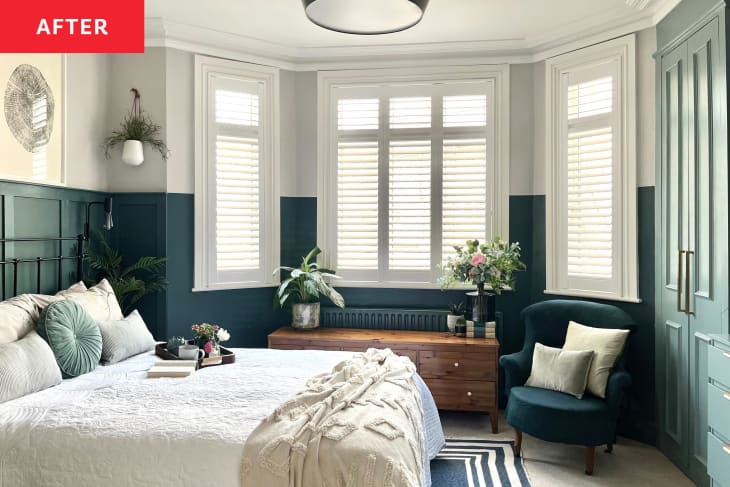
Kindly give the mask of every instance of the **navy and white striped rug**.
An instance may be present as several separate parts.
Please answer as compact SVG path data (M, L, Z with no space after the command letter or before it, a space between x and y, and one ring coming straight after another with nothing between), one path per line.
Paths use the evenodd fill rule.
M524 468L521 458L514 456L513 441L469 440L447 439L446 444L437 457L431 461L432 487L530 487L530 483Z

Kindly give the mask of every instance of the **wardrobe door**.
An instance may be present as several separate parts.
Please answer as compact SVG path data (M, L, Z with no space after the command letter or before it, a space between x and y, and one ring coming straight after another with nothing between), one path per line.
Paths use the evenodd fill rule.
M687 44L684 43L662 56L658 74L660 82L659 116L658 125L661 131L657 177L660 187L657 203L659 230L657 237L657 274L656 367L657 390L659 411L659 442L666 455L680 466L686 467L688 454L688 352L689 320L684 311L683 290L686 286L684 250L688 248L688 165L688 127Z
M708 373L707 369L709 334L720 334L725 328L727 301L728 234L727 221L727 184L725 71L720 59L719 18L713 18L688 40L688 107L690 128L688 140L689 158L689 240L686 248L684 272L690 276L689 287L683 290L684 307L690 318L689 341L689 476L699 486L710 485L706 471L708 423L707 419Z

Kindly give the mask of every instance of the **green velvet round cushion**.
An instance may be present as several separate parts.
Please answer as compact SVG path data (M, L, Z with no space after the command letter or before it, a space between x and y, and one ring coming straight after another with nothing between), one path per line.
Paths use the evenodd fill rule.
M38 333L47 341L53 351L58 365L65 379L79 376L94 370L98 364L101 356L102 346L102 338L98 325L88 313L77 303L67 300L60 300L52 303L44 309L40 316L37 328Z

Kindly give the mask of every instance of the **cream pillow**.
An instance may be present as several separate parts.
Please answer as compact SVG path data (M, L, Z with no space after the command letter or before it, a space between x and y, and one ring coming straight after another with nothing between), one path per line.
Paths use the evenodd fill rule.
M53 352L50 347L35 331L31 331L23 338L12 343L0 345L0 403L10 400L57 385L63 380Z
M0 344L12 343L24 337L34 328L39 316L39 311L30 295L24 294L0 302Z
M535 387L552 390L569 394L581 399L584 393L592 360L594 355L592 351L568 351L545 346L537 342L534 349L531 373L525 385Z
M607 382L611 371L622 352L629 334L629 330L596 328L582 325L570 320L563 350L593 350L594 355L589 374L587 388L591 393L605 399Z
M104 278L101 282L84 292L66 294L62 298L73 301L82 306L87 313L97 322L115 321L122 320L124 317L121 310L115 295L113 289L107 280Z
M58 292L54 295L34 294L30 295L36 305L42 309L46 307L52 302L62 299L68 294L77 293L81 293L87 291L87 288L83 281L79 281L67 288Z

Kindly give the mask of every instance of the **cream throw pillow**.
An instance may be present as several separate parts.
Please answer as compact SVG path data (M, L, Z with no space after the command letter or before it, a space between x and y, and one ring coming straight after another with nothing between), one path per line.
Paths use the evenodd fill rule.
M533 357L531 373L525 385L535 387L552 390L569 394L581 399L584 393L592 360L594 355L592 351L568 351L545 346L536 342Z
M27 294L23 294L4 301L0 302L0 344L5 344L14 342L22 338L34 329L39 316L39 312L31 296Z
M586 326L570 321L563 350L593 350L594 355L589 374L587 388L592 394L602 398L606 398L606 389L608 378L616 362L623 350L630 330L614 329L605 329Z
M0 345L0 403L21 397L31 393L40 391L58 384L63 380L53 352L48 344L35 331L31 331L23 338L12 343Z
M62 298L73 301L82 306L87 313L97 322L115 321L122 320L124 317L121 310L115 295L113 289L107 280L103 279L101 282L84 292L66 294Z

